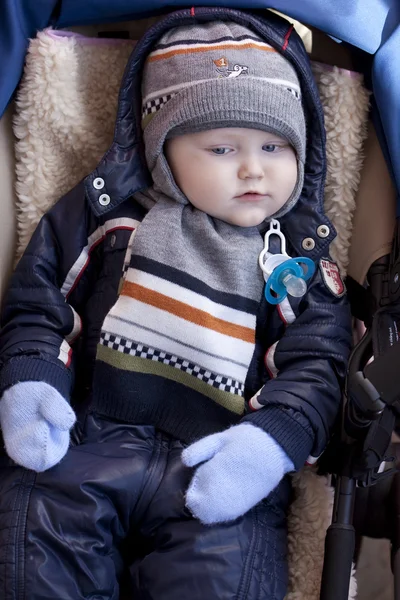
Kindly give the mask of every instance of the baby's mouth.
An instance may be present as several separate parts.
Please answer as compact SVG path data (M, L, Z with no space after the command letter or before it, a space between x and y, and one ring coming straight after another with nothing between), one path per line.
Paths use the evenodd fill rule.
M258 192L250 191L243 194L234 197L240 201L247 202L258 202L262 200L265 196L265 195Z

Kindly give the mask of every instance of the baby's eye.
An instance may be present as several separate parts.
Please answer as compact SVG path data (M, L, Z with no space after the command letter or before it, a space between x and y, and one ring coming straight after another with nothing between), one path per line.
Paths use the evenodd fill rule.
M263 150L267 152L272 153L280 149L280 148L278 145L274 144L267 144L263 146Z
M217 155L224 155L230 152L230 149L225 147L216 147L218 148L213 148L212 147L211 152Z

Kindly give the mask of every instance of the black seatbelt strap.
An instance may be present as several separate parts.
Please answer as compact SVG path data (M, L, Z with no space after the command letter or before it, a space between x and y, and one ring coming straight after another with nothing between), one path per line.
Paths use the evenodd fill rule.
M365 326L367 327L371 326L373 317L377 309L377 303L370 289L361 285L350 276L347 276L345 281L347 292L347 296L350 303L352 315L356 318L364 322Z

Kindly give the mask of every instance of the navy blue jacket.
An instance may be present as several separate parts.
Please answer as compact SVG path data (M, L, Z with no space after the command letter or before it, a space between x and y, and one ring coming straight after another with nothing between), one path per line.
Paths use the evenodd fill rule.
M256 349L247 378L245 396L248 401L262 388L253 411L254 401L243 419L261 427L276 438L298 469L310 453L316 457L323 451L337 415L351 341L350 312L344 295L333 292L320 261L329 258L329 245L335 235L334 228L322 211L326 164L323 114L316 87L302 42L285 20L273 15L266 20L258 15L220 8L179 10L156 24L137 45L127 66L121 88L114 141L95 170L57 203L42 219L13 276L3 310L0 343L0 392L20 381L44 381L55 387L67 398L73 397L77 402L90 396L97 341L104 317L116 300L127 246L133 222L142 220L144 210L132 200L132 194L151 183L145 163L140 125L141 118L140 81L144 60L158 38L170 27L217 19L236 21L252 29L263 39L285 55L297 71L301 84L308 129L307 153L304 188L296 208L280 221L289 244L288 252L293 256L306 255L315 261L317 270L304 297L288 307L297 317L294 323L264 300L260 304L256 333ZM211 424L200 432L204 435L219 428ZM105 182L101 190L95 182L99 177ZM114 418L124 419L124 414L108 414ZM271 362L271 347L275 353Z

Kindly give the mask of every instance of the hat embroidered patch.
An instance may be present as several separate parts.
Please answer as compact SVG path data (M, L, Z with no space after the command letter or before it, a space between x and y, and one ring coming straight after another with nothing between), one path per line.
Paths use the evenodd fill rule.
M228 60L224 57L213 61L216 66L216 70L219 74L220 77L235 78L243 74L247 74L249 69L248 70L248 66L237 64L234 65L232 69L227 68L229 67Z
M346 290L344 283L341 277L338 265L334 262L326 258L322 258L319 264L323 279L326 286L335 296L339 297L343 296Z
M221 59L215 60L213 61L218 68L224 67L228 67L228 62L226 58L224 57L219 58Z

